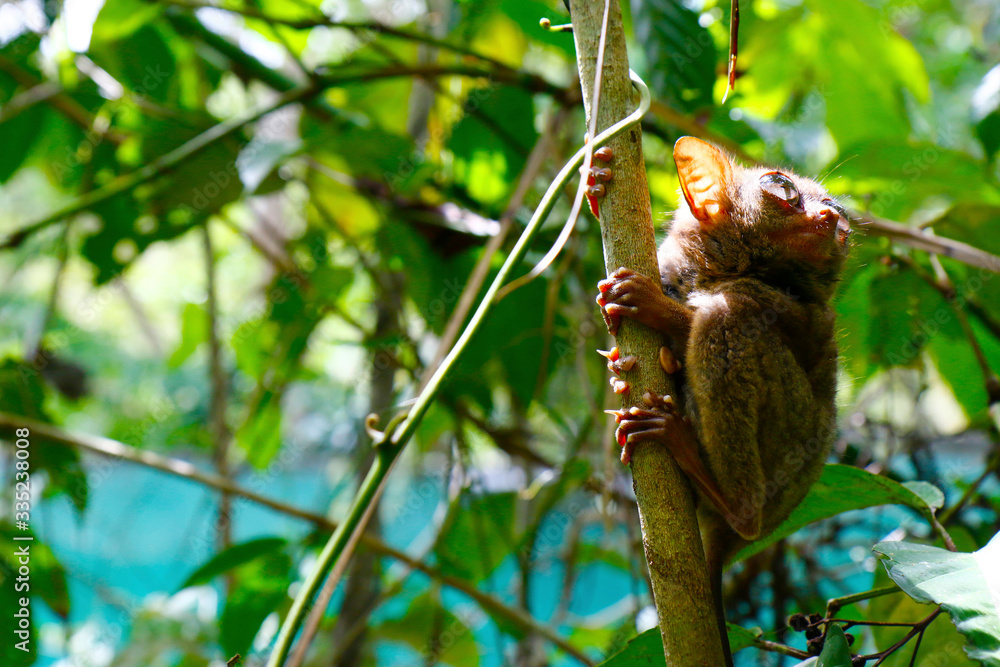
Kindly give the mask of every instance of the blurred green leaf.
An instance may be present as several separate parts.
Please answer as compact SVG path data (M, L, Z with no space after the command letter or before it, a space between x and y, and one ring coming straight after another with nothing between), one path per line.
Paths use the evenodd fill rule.
M199 567L181 584L180 589L209 583L216 577L262 556L279 552L288 544L284 538L259 538L254 540L233 545L215 555L205 563Z
M600 663L598 667L625 667L629 666L646 667L660 667L665 665L665 656L659 628L655 627L640 634L629 642L624 649ZM761 637L760 628L748 629L727 622L728 640L733 653L754 645L755 641Z
M632 0L631 4L636 38L644 51L650 70L647 81L654 95L682 109L694 110L711 105L718 55L714 40L710 32L699 24L699 15L679 0Z
M89 494L87 477L81 465L79 453L76 449L33 435L29 437L30 444L30 461L32 473L46 471L49 483L44 486L44 498L62 494L67 495L79 512L85 509ZM44 407L45 390L40 367L9 359L0 360L0 406L9 413L48 423L52 421ZM11 432L0 432L0 436L11 441L15 439Z
M455 501L461 504L450 516L450 520L443 528L434 550L443 573L472 581L480 581L488 577L505 558L511 555L514 544L515 505L517 497L515 493L497 493L471 497L463 496Z
M181 336L177 347L168 359L168 365L173 368L177 368L193 354L195 350L208 339L208 314L203 306L193 303L186 303L181 316Z
M220 620L220 641L225 655L241 654L245 655L265 618L285 603L289 603L288 590L292 568L291 558L285 552L265 549L256 557L238 566L234 572L235 588L229 593Z
M373 630L380 639L408 644L424 661L436 664L442 663L456 667L474 667L480 664L480 651L472 631L461 619L432 599L428 592L415 597L404 616L384 621Z
M15 597L37 597L44 601L49 608L64 621L68 619L71 609L65 570L52 551L48 544L32 531L18 530L12 524L0 523L0 583L3 587L19 594ZM26 579L22 577L19 582L15 577L20 566L25 564L20 554L25 547L28 551L28 565L30 569L30 576ZM30 540L15 540L15 537L30 538ZM15 609L21 606L17 605L4 609Z

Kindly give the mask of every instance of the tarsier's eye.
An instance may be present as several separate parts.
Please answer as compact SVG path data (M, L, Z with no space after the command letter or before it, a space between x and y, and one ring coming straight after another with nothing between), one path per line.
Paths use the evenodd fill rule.
M841 217L845 220L849 220L847 212L845 208L837 202L830 199L823 199L822 204L838 212Z
M786 176L778 172L770 172L761 176L759 181L762 189L772 195L784 201L793 206L798 206L800 199L799 193L794 183Z

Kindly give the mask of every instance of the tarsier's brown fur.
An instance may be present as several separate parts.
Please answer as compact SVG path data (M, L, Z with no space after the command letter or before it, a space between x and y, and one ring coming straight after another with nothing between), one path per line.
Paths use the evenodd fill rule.
M831 298L847 251L848 222L843 211L816 182L787 172L741 166L712 144L684 136L673 151L684 197L658 254L662 286L623 268L602 284L600 301L613 331L624 315L667 333L673 355L681 360L680 395L687 420L681 418L672 399L647 398L648 408L620 412L618 436L626 462L638 441L656 441L668 447L700 492L698 518L722 629L721 576L726 561L745 545L772 532L794 509L820 474L835 433L836 342Z

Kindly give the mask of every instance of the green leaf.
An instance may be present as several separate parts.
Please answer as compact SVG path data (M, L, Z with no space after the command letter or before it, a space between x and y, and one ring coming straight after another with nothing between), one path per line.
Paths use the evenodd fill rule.
M848 187L854 197L870 196L869 210L875 215L904 221L930 197L944 197L956 203L1000 203L1000 197L979 160L964 152L946 148L930 142L911 142L904 137L892 138L877 136L866 140L843 146L840 155L850 158L837 168L838 175L844 182L837 187Z
M164 5L157 3L151 3L140 0L116 0L104 4L94 24L91 41L92 45L124 38L151 22L163 10Z
M284 538L261 538L234 545L215 555L208 561L198 568L181 584L180 589L209 583L213 579L218 576L264 555L280 551L286 546L287 542Z
M448 145L456 158L456 177L466 182L471 194L491 203L507 192L507 185L522 169L528 152L537 140L534 119L534 103L531 94L519 88L494 84L471 90L462 110L464 114L452 130Z
M35 108L21 113L11 119L0 123L0 146L5 147L0 153L0 183L6 183L25 161L40 134L40 130L48 114L47 110Z
M514 543L513 534L515 519L515 505L517 497L515 493L499 493L472 497L462 496L455 501L462 505L452 511L448 522L435 546L435 551L443 573L474 581L479 581L489 576L504 559L511 555Z
M207 312L203 306L188 302L184 307L181 318L181 332L180 341L177 347L168 359L168 367L177 368L193 354L195 350L207 340L208 334L208 317Z
M762 629L755 627L750 629L726 622L727 632L731 652L733 653L752 646L762 637Z
M631 4L637 42L642 45L649 68L647 82L654 94L678 107L689 111L712 105L713 88L716 76L717 50L711 33L699 24L699 14L686 7L680 0L633 0Z
M805 4L813 13L800 28L811 35L807 40L793 38L801 47L800 54L807 58L806 62L795 62L795 54L787 52L781 55L792 60L800 76L807 79L813 76L823 93L828 127L840 146L845 146L863 137L892 136L905 137L909 125L904 90L922 102L929 98L929 83L922 59L912 44L893 30L886 28L886 19L882 13L858 0L810 0ZM844 26L850 26L851 40L842 39Z
M246 654L264 619L289 599L287 594L292 566L291 558L282 551L271 550L263 553L241 565L234 571L234 579L237 583L235 589L230 592L220 620L220 642L226 655L232 655L236 653Z
M659 627L647 630L628 642L624 649L600 663L600 667L661 667L665 665L664 651Z
M834 623L829 626L824 642L823 648L819 656L817 663L817 667L851 667L851 658L848 644L842 628L838 624Z
M989 667L1000 666L1000 552L1000 534L983 548L973 553L957 553L927 545L898 542L882 542L873 547L892 579L911 597L918 602L939 604L947 611L958 630L967 639L966 651L970 657Z
M432 599L430 593L424 593L414 599L403 617L387 620L375 628L375 634L379 639L406 643L429 664L443 663L457 667L474 667L480 664L479 648L471 629L456 616ZM437 636L441 640L436 645L429 643Z
M32 472L45 470L49 476L49 482L45 488L45 498L62 493L68 496L78 511L85 509L89 494L87 478L80 464L79 452L75 449L31 434L29 450ZM40 366L8 359L0 361L0 405L4 411L48 423L53 422L44 408L45 389ZM13 431L0 431L0 438L14 442Z
M890 479L861 469L839 464L826 464L819 480L792 514L770 535L745 547L736 554L731 562L743 560L807 525L848 511L886 504L900 504L909 506L927 517L943 503L943 494L933 493L923 485L916 486L916 491Z
M178 73L178 63L174 53L160 29L151 23L144 23L129 34L112 40L93 39L88 55L97 64L108 72L130 92L164 104L177 104L179 100L180 80ZM104 6L118 4L112 1Z
M965 642L954 625L942 615L927 626L924 632L916 667L934 667L940 665L950 667L976 667L977 663L969 659L962 649ZM932 607L915 601L897 589L898 594L882 596L869 601L866 612L866 618L883 622L913 624L924 620L933 611ZM870 630L875 647L886 648L894 645L906 634L907 628L897 627L873 626ZM910 650L898 651L887 658L881 667L911 667L912 645ZM891 580L885 570L880 568L875 573L874 587L885 587Z
M540 18L548 17L554 25L570 22L566 6L559 2L554 9L552 4L535 0L501 0L497 6L501 14L517 23L523 31L531 40L545 44L572 58L576 56L572 37L566 33L558 33L542 29L539 25ZM476 15L482 13L481 3L461 3L467 7L466 11L472 20L476 21Z

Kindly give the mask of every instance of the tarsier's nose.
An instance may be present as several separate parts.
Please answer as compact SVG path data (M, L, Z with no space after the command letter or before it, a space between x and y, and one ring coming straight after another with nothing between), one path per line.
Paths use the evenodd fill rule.
M840 216L839 212L831 207L823 206L815 213L815 221L830 230L836 229Z

